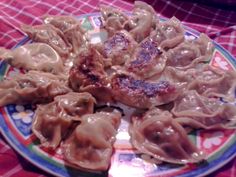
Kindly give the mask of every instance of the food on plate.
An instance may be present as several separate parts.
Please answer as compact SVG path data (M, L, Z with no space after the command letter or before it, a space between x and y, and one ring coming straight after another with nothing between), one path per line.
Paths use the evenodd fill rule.
M201 68L195 77L195 79L189 84L188 89L191 90L195 90L200 94L204 96L210 97L214 97L223 98L227 101L231 101L235 100L236 79L236 73L233 71L223 71L214 67L212 67L208 65L206 65Z
M172 110L172 112L178 121L183 124L190 127L197 128L211 129L214 128L235 128L236 124L236 110L234 105L230 104L225 104L219 101L218 99L205 97L197 93L196 90L189 90L184 93L180 96L174 101L174 107Z
M162 105L170 102L176 99L176 98L181 92L181 87L176 87L174 83L170 83L170 82L166 80L162 80L155 82L150 82L139 79L127 74L123 73L118 73L113 76L112 81L112 89L115 100L127 105L138 108L150 108L154 106Z
M63 152L63 158L69 164L87 170L106 171L109 167L116 135L120 124L122 115L114 108L119 107L126 117L122 121L129 121L130 111L140 112L136 115L132 114L129 130L131 138L130 142L139 153L150 156L159 161L177 164L199 163L204 160L204 154L191 141L188 137L188 128L197 129L230 129L236 127L236 110L234 105L236 84L236 74L232 71L224 71L210 66L207 62L212 58L214 47L212 41L204 34L190 40L184 36L185 31L179 20L174 17L164 21L160 20L151 6L143 2L136 1L132 13L128 14L116 8L101 5L101 29L107 33L108 38L102 39L100 43L89 43L88 36L95 33L86 32L78 20L68 16L55 16L47 15L43 17L44 24L33 26L23 25L22 28L34 43L25 45L12 50L0 48L0 57L13 66L25 70L26 74L18 74L11 78L6 78L0 82L0 107L9 104L37 104L32 129L43 147L55 151L60 147ZM106 109L98 110L100 105L105 105Z
M87 114L81 117L81 123L75 128L73 132L67 140L63 143L62 147L64 156L67 161L78 166L82 168L93 170L107 170L109 166L113 148L112 146L115 141L116 137L117 130L120 123L121 115L119 111L115 111L111 112L100 112L92 114Z
M103 57L96 49L91 46L89 46L83 50L78 54L77 58L75 58L74 63L70 71L69 81L71 88L75 91L83 92L87 92L91 93L94 97L100 101L109 101L112 99L111 92L109 77L108 76L104 69L104 66Z
M50 72L54 74L58 74L63 73L64 70L63 65L61 58L55 50L47 44L43 43L34 43L30 44L27 44L19 47L12 50L4 49L5 48L0 48L0 58L2 58L14 67L23 69L28 70L36 70L41 71Z
M47 15L43 17L43 19L45 24L50 24L62 31L66 40L71 44L73 53L78 53L79 51L81 46L83 46L86 42L85 32L82 28L78 20L72 17L66 16L55 16Z
M204 160L203 153L198 150L193 143L189 139L185 130L173 117L171 113L167 111L163 111L157 108L153 108L146 112L143 116L139 117L140 116L133 116L129 131L131 136L131 141L134 147L142 153L148 154L161 161L179 164L194 163Z
M100 5L100 9L102 20L102 27L107 30L109 36L111 36L115 34L118 31L123 29L124 24L128 19L128 15L127 15L119 9L112 7L104 5Z
M64 35L62 31L61 31L57 28L49 24L44 24L40 25L32 26L26 25L22 25L22 30L35 42L40 42L45 43L49 45L58 52L58 54L62 57L68 57L69 54L72 48L70 43L67 40Z
M42 102L47 102L53 100L54 96L61 95L67 93L71 90L65 83L66 83L64 79L62 79L58 76L52 74L39 71L29 71L28 73L24 74L20 74L16 75L11 78L7 78L0 82L0 106L3 106L9 104L25 104L30 103L30 104Z
M144 79L148 78L156 74L158 74L162 72L166 65L166 61L167 59L166 57L160 49L158 49L158 45L156 42L149 38L148 38L141 42L134 52L131 58L125 63L126 70L134 73Z
M156 13L154 9L149 5L141 1L135 1L134 6L134 8L132 14L129 18L124 24L124 29L126 29L133 37L137 42L140 42L148 36L149 36L152 30L155 29L156 25L157 25L158 21L156 17Z
M201 62L205 62L209 60L209 58L211 58L213 51L213 46L211 41L205 34L201 34L196 40L190 41L185 40L185 41L181 43L176 47L166 53L167 59L167 66L173 66L179 69L186 69L191 67L195 67L195 65Z
M184 41L184 30L181 23L176 17L172 17L172 18L166 21L162 22L159 23L154 31L151 32L150 37L153 40L158 43L158 45L161 49L166 50L170 49L176 46L182 42Z
M90 114L93 113L94 104L96 101L91 94L85 92L81 93L70 92L64 95L60 95L55 97L53 102L46 104L37 105L37 109L36 109L33 122L32 129L35 135L39 138L42 145L49 148L53 149L57 148L62 139L66 136L72 126L73 122L80 121L82 116L86 114Z
M124 30L123 30L116 32L113 36L109 37L104 43L105 44L97 45L96 47L100 53L104 56L104 60L105 66L120 65L124 64L127 60L129 60L133 52L137 45L137 44L130 34L126 31Z

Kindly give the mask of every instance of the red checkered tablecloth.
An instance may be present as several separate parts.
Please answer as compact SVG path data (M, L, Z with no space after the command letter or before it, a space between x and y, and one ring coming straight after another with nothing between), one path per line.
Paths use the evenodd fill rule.
M69 15L73 15L77 16L86 13L97 12L100 3L111 5L122 9L123 10L130 11L133 6L133 1L105 0L98 1L94 0L0 0L0 46L2 47L11 48L16 44L24 37L24 33L20 30L20 26L22 23L34 25L41 22L40 17L44 14L50 14L54 15L58 14ZM179 19L186 25L191 27L201 32L205 33L229 51L236 57L236 11L231 10L236 4L236 0L210 0L210 4L208 0L202 1L209 5L196 4L197 1L180 1L152 0L147 2L153 6L158 14L162 16L169 17L175 16ZM29 177L50 176L36 167L35 167L25 160L13 150L3 138L0 134L0 176L7 177ZM211 175L209 176L226 177L236 177L236 158L229 163ZM219 8L224 7L223 10Z

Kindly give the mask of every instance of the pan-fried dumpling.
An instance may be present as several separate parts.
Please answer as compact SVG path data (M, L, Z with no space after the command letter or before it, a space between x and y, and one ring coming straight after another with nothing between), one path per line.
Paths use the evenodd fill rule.
M42 105L38 105L35 113L34 118L32 129L35 135L40 139L41 143L44 147L48 147L54 149L58 146L62 139L67 134L69 130L72 125L73 121L80 121L82 115L89 114L93 113L93 109L95 100L89 93L81 93L69 92L69 93L55 97L53 102L46 104Z
M189 84L188 89L196 90L198 93L208 97L221 97L228 101L234 101L235 97L236 81L236 75L235 71L224 71L210 66L206 66L201 69L199 69L199 71L194 80Z
M134 53L130 59L126 62L125 66L127 71L134 73L140 77L144 79L148 78L156 74L158 74L162 72L166 65L166 59L167 59L165 55L162 55L162 51L158 49L158 44L150 38L147 38L139 44L138 48L134 51Z
M102 55L95 49L90 46L85 49L81 51L75 60L73 66L70 71L69 82L71 87L74 91L78 91L87 92L91 93L97 100L102 101L109 101L113 98L111 98L110 83L109 79L105 71L104 70L104 64Z
M164 78L159 80L153 81L146 81L138 78L131 74L126 73L121 71L122 72L118 71L117 73L113 75L111 82L113 95L116 101L118 101L122 103L133 107L142 108L148 108L168 103L176 99L179 94L180 94L184 85L185 84L182 84L171 82L165 79Z
M207 129L214 128L231 128L236 126L236 110L234 105L228 104L224 104L217 99L213 98L209 98L199 95L195 90L191 90L186 92L177 98L174 102L174 107L172 110L172 112L175 116L178 122L179 121L183 125L195 128L203 128Z
M155 10L151 6L144 2L140 1L135 1L134 5L134 9L130 18L125 22L124 27L133 37L137 42L140 42L148 36L149 36L151 32L155 27L158 22L156 18L156 14Z
M187 41L187 40L180 44L176 47L166 53L167 59L167 65L175 67L179 69L187 69L193 67L197 64L201 62L208 61L212 55L213 51L213 45L211 41L205 34L201 34L199 38L193 41Z
M137 44L127 31L123 30L115 33L114 35L109 38L98 48L100 53L104 56L104 59L105 63L109 63L108 62L110 63L105 65L109 66L114 65L120 65L124 64L127 60L129 60Z
M195 146L190 140L187 135L184 128L176 121L168 111L162 111L156 108L147 111L142 117L137 116L132 118L132 123L130 126L129 130L131 137L131 143L139 152L144 153L150 155L159 160L166 162L174 163L179 164L194 163L199 162L203 160L203 154Z
M26 25L22 25L22 29L32 40L36 42L40 42L45 43L49 45L56 50L61 57L67 57L69 54L71 50L71 46L68 42L64 36L64 34L57 28L49 24L44 24L42 25L30 26Z
M42 43L34 43L30 44L27 44L19 47L12 50L4 49L5 48L0 48L0 57L2 58L14 67L21 68L28 70L36 70L41 71L50 72L54 74L59 74L63 72L63 63L60 56L57 53L53 48L46 44Z
M102 112L91 114L84 115L81 119L81 124L78 125L73 132L70 137L66 140L62 146L63 151L65 159L69 162L78 166L85 169L94 170L100 171L107 170L109 166L113 148L111 147L115 141L117 130L120 123L121 115L118 111L107 113L109 112Z
M70 90L66 85L65 80L60 78L61 77L48 73L46 73L38 71L31 71L27 72L29 73L16 75L12 78L7 78L4 80L0 82L0 106L3 106L9 104L20 104L44 102L51 101L55 96L64 94L70 91Z
M100 6L100 10L102 18L102 25L108 32L109 36L113 36L116 32L123 29L124 23L128 20L128 16L119 9L110 6L102 5Z
M151 32L150 37L150 38L158 44L158 47L164 50L167 50L173 48L179 44L184 41L184 30L182 26L180 21L177 18L173 17L172 18L166 21L158 23L156 29Z
M59 29L64 33L64 36L71 45L73 49L74 54L75 53L79 52L80 48L86 41L85 36L85 32L82 28L78 20L70 16L57 16L47 15L43 17L45 25L46 24L50 24Z

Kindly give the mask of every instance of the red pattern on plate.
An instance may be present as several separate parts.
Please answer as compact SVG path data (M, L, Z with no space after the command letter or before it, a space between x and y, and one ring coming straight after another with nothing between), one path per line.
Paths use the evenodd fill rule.
M98 7L99 3L102 3L114 6L129 11L133 8L133 1L105 0L98 1L90 0L27 0L29 1L21 0L0 0L0 17L1 21L0 30L0 45L9 48L13 47L16 44L23 38L24 34L20 29L20 24L24 23L33 25L41 23L40 16L46 13L55 15L58 14L79 16L79 15L98 11ZM236 56L236 11L219 9L190 2L178 1L154 0L148 2L153 5L158 14L167 17L177 16L184 24L209 35L213 39ZM14 176L21 177L25 176L29 177L46 176L50 176L38 169L16 154L3 139L0 134L0 175L5 177ZM224 177L229 176L233 177L236 176L235 167L236 169L236 159L230 162L230 163L210 176ZM228 0L223 3L231 5L235 5L235 1ZM223 2L220 0L210 0L213 2Z

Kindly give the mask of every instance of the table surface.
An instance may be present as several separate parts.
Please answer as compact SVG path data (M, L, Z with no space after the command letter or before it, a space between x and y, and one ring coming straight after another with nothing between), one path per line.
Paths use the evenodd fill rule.
M45 14L58 15L56 14L77 16L88 13L98 12L99 4L104 4L111 5L126 11L131 11L133 7L133 1L128 0L124 1L114 0L102 0L98 1L94 0L0 0L0 19L1 23L0 28L0 47L12 48L26 35L20 30L20 26L22 23L27 24L34 25L42 23L40 17ZM219 0L215 0L207 5L197 4L193 2L183 1L149 0L151 1L146 1L153 6L158 15L170 18L170 17L175 16L184 23L183 24L206 34L221 45L235 57L236 57L236 11L230 10L230 4L235 5L235 1L225 0L226 1ZM36 177L51 176L34 166L15 152L8 144L0 134L0 176L7 177L19 177L23 176L32 177ZM236 177L236 158L226 165L209 176L226 177ZM219 3L225 2L226 6L222 9L219 8L222 7L212 2Z

